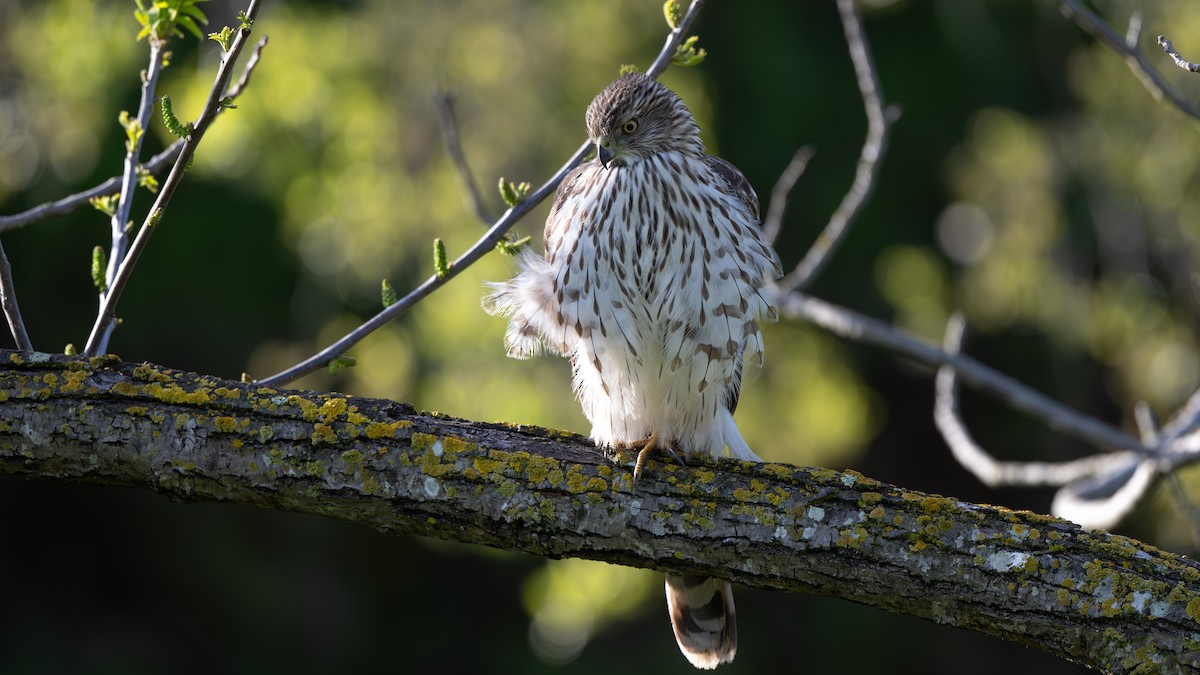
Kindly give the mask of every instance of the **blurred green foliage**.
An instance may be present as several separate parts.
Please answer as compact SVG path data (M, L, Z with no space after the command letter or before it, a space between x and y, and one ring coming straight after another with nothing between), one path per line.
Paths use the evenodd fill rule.
M658 1L266 2L253 30L271 39L247 92L212 127L124 297L112 349L123 356L232 377L271 375L339 338L379 308L382 278L401 294L435 272L429 242L440 238L452 259L483 233L442 145L433 94L454 91L461 143L480 185L544 181L584 139L583 110L623 63L650 64L666 32ZM1047 2L864 2L886 98L903 109L875 198L814 292L936 341L950 312L963 309L978 337L970 352L1082 410L1129 426L1133 403L1143 399L1167 416L1200 384L1197 336L1197 124L1152 99L1116 55L1088 41ZM447 671L527 672L567 662L583 673L642 664L681 671L655 574L583 561L542 561L431 542L396 540L278 514L239 515L163 506L173 516L155 516L153 498L119 497L91 527L123 526L118 560L159 562L146 583L172 583L172 569L204 590L172 616L232 618L206 665L221 672L288 672L396 663ZM817 141L817 156L797 190L779 247L785 263L797 261L849 184L865 125L832 3L713 3L696 26L707 57L699 68L671 68L661 79L685 99L701 125L708 148L742 167L763 197L797 145ZM124 139L116 112L134 108L146 50L127 0L50 0L0 5L0 212L11 213L94 184L119 171ZM737 418L749 445L768 460L858 469L910 487L1045 511L1049 495L988 492L953 464L932 428L929 373L798 324L766 327L766 369L748 373ZM587 431L562 359L504 359L503 323L478 310L484 282L510 276L512 259L495 253L352 351L357 366L311 375L298 386L395 399L462 417ZM743 649L729 673L808 663L845 672L880 672L895 658L930 671L1006 672L1026 661L1053 668L1052 658L838 603L739 591ZM87 209L3 235L34 344L45 352L82 342L95 311L89 268L92 246L108 244L105 219ZM1062 459L1084 451L1033 422L967 395L967 420L983 444L1017 458ZM222 53L218 44L180 39L159 87L184 123L199 113ZM1168 32L1184 55L1200 56L1200 9L1183 0L1138 3L1147 31L1141 42L1180 89L1197 92L1200 81L1157 57L1150 32ZM28 620L0 642L0 670L36 670L38 650L55 651L62 617L29 608L36 593L9 603ZM172 657L117 641L50 661L75 672L169 672ZM1161 492L1127 525L1131 533L1176 550L1194 550L1195 526ZM326 660L272 650L260 655L241 637L262 630L266 641L297 641L295 621L329 639ZM44 556L92 555L90 520L46 518L74 534ZM9 499L38 500L51 511L75 493L7 481ZM89 621L134 600L76 591ZM851 669L840 656L866 634L881 646ZM211 29L234 23L238 5L206 3ZM515 228L538 246L545 204ZM153 153L174 139L155 115L146 146ZM331 620L290 617L293 602L354 627L339 629ZM1131 7L1115 0L1101 7L1120 26ZM505 208L500 192L487 189L483 199L496 216ZM155 635L141 615L120 635ZM1184 473L1192 494L1200 494L1200 474ZM141 191L134 212L138 221L151 200ZM207 537L198 544L179 522Z

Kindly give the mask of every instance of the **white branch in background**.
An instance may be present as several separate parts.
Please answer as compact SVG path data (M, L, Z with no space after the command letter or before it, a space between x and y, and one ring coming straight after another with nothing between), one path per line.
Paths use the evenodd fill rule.
M1170 40L1160 34L1157 39L1157 43L1163 48L1165 53L1172 58L1176 65L1185 70L1192 72L1200 72L1200 64L1189 61L1183 58L1174 48Z
M1068 462L998 461L974 441L959 415L955 368L946 364L939 367L936 377L935 423L957 461L988 486L1060 486L1051 507L1054 514L1076 522L1088 528L1111 527L1127 514L1145 495L1157 473L1149 448L1098 454ZM948 322L943 343L945 354L959 356L965 327L963 315L955 313Z
M450 281L459 273L494 249L516 223L543 200L554 192L561 180L593 150L591 143L586 140L566 163L547 181L522 201L510 208L465 252L449 264L445 274L431 276L409 293L318 353L278 373L257 381L265 386L280 386L326 367L334 359L342 355L365 337L408 311L420 301ZM655 78L666 69L687 32L702 8L705 0L693 0L684 16L668 35L662 49L645 74Z

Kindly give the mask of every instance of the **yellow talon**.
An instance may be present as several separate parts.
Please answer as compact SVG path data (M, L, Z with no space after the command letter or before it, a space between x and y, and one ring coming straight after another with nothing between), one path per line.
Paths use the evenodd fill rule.
M657 432L654 432L639 452L635 461L633 482L636 484L642 472L644 465L649 454L657 448L658 438Z

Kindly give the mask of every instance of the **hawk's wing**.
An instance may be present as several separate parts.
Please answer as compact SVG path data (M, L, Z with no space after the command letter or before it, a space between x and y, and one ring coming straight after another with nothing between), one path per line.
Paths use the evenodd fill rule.
M749 206L754 216L756 223L761 224L759 199L749 182L741 172L731 163L719 157L705 154L704 160L708 166L724 179L733 193L742 201Z
M753 216L756 225L761 225L760 204L756 193L750 183L737 167L722 158L705 154L704 161L714 172L724 180L731 194L748 206ZM740 397L741 381L743 366L743 354L739 353L736 360L732 377L726 391L727 407L731 413L735 411ZM762 242L772 261L776 278L782 277L782 268L777 254L766 242ZM757 321L751 321L755 331L757 334ZM755 232L761 234L761 228ZM770 313L767 320L771 319Z

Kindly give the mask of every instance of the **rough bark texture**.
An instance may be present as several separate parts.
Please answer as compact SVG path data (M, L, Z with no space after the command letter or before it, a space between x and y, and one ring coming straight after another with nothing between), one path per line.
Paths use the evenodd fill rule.
M0 472L31 477L146 487L178 499L226 501L324 515L377 528L557 557L576 556L678 573L701 573L764 588L828 595L979 631L1044 650L1085 665L1116 672L1195 672L1200 661L1200 565L1128 538L1101 532L1087 533L1067 521L904 490L856 474L776 464L725 462L684 467L668 462L652 462L635 488L628 465L610 462L583 437L542 429L473 422L416 412L411 406L387 401L274 389L106 358L86 359L0 351Z

